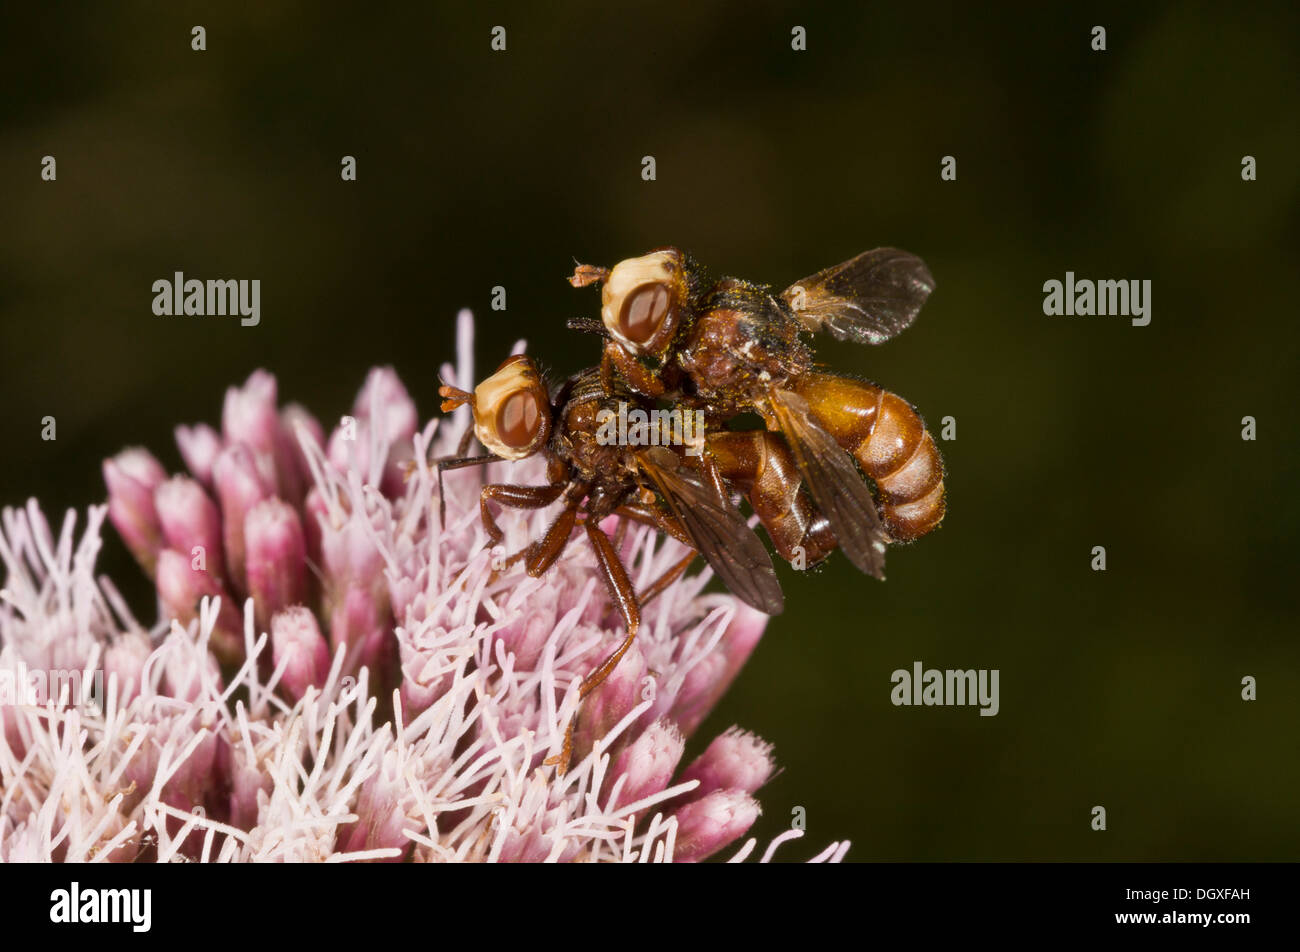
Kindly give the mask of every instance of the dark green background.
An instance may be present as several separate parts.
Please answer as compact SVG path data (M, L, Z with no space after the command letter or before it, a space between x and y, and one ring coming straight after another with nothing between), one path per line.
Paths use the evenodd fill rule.
M324 419L345 412L370 365L394 363L426 416L435 412L436 365L452 356L455 310L476 310L480 367L496 364L519 335L558 373L595 362L595 342L563 331L565 317L594 311L595 296L564 284L573 259L607 263L673 242L719 270L781 285L872 246L893 243L925 257L939 285L915 327L880 349L828 344L818 352L834 368L868 375L917 404L933 426L954 415L959 439L945 444L951 512L940 533L892 553L885 585L859 576L840 558L815 576L783 571L788 604L705 733L739 722L774 742L784 771L762 794L764 839L786 827L793 806L806 807L810 837L787 858L848 836L854 859L1296 859L1300 854L1296 447L1300 21L1289 4L1220 8L927 6L570 3L433 11L360 4L330 15L305 2L253 9L146 4L9 12L0 45L4 116L0 139L0 370L4 383L0 501L14 505L35 494L53 511L102 499L99 459L128 444L146 444L176 469L175 423L218 419L224 388L262 366ZM174 272L262 279L262 323L153 317L151 283ZM1001 714L981 719L973 708L893 708L889 674L918 660L930 666L1001 669ZM1070 270L1082 277L1151 279L1153 321L1142 329L1121 318L1045 318L1041 284ZM116 578L139 578L115 536L101 563ZM340 182L341 155L357 155L359 182ZM488 50L492 25L508 27L508 52ZM958 181L940 182L940 156L958 157ZM487 309L495 284L509 289L507 313ZM43 154L58 158L57 183L38 178ZM808 52L790 51L792 25L808 28ZM207 27L207 52L190 51L191 25ZM1242 676L1258 677L1259 701L1240 700ZM1109 830L1090 831L1092 805L1108 808ZM1092 25L1108 28L1108 51L1090 51ZM1107 547L1109 571L1090 571L1090 549ZM1258 158L1258 182L1240 180L1244 154ZM38 438L44 415L58 418L57 442ZM644 154L657 157L658 181L640 180ZM1245 414L1258 418L1258 441L1239 438Z

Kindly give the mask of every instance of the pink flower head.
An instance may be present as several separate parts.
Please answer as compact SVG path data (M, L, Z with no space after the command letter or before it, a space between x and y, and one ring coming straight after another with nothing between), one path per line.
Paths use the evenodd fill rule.
M767 620L727 594L704 592L709 573L683 576L644 609L637 641L602 685L580 704L583 680L625 637L588 546L574 544L538 579L499 558L539 538L551 514L544 510L499 510L503 546L490 548L478 511L482 481L539 484L546 470L538 458L445 473L445 523L431 460L453 454L469 421L463 411L420 425L414 401L392 369L374 370L326 449L318 423L301 408L280 407L275 377L262 370L226 394L220 427L179 428L176 435L191 475L168 479L153 456L132 450L104 463L109 506L92 507L79 537L71 514L56 536L35 504L0 520L5 581L0 601L0 665L110 674L117 704L86 704L85 693L65 690L36 704L0 704L0 860L441 861L698 861L735 844L759 815L754 794L772 773L771 749L752 735L729 730L682 770L685 746L753 650ZM109 518L156 584L161 614L152 626L136 623L113 586L94 572L103 519ZM682 545L635 525L620 550L634 584L642 589L683 557ZM471 319L461 315L457 365L440 368L443 380L473 387ZM559 753L576 712L574 758L563 777L545 761ZM815 859L839 859L847 845L834 843ZM734 857L751 855L752 839Z

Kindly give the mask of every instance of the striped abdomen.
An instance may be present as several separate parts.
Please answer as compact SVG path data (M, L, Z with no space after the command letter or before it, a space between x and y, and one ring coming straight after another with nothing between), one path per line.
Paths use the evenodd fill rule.
M806 399L814 416L845 450L852 454L864 473L874 481L878 490L882 521L894 541L909 541L924 535L940 523L945 512L942 458L933 439L916 411L902 398L875 385L826 373L808 373L784 385Z
M780 434L761 430L739 432L717 431L708 436L708 450L718 467L720 475L746 497L780 556L802 569L820 562L836 548L836 540L825 517L816 510L806 492L801 492L802 479L790 450Z

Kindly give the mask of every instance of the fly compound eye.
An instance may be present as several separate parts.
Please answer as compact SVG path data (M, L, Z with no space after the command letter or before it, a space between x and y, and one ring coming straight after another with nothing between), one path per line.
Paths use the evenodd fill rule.
M549 397L537 369L530 358L519 355L507 359L496 372L477 386L474 393L474 413L476 434L480 442L494 454L506 459L523 459L539 451L549 438L551 424Z
M496 428L499 439L507 446L513 449L525 449L531 446L536 438L540 427L542 414L535 394L530 390L519 390L508 395L500 403L496 418Z
M626 339L635 344L644 345L651 341L659 332L668 316L671 305L671 293L664 284L656 283L641 286L625 295L619 315L619 330Z
M679 301L684 294L681 254L675 250L664 250L620 262L612 269L602 288L602 320L609 334L629 353L639 356L661 356L676 332Z

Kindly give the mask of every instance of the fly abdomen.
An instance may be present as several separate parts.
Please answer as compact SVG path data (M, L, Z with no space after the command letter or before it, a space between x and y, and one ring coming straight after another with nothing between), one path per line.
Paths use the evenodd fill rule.
M789 449L780 434L759 430L741 432L719 431L709 436L708 447L723 478L745 495L781 557L801 568L814 565L823 560L835 549L837 544L826 518L816 510L806 492L802 492L802 478Z
M894 541L910 541L924 535L940 523L946 510L942 459L933 438L914 409L904 399L873 384L820 372L803 375L793 389L806 399L814 416L841 446L852 454L864 473L876 483L881 518Z

